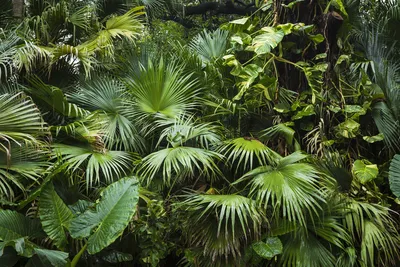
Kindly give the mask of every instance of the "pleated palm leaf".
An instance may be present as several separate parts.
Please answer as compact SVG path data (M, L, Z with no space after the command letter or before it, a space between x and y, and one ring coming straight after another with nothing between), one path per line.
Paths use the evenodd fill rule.
M9 158L5 153L0 153L0 201L5 200L12 200L16 195L16 191L24 193L31 186L39 183L39 179L46 173L46 169L50 167L49 158L49 151L32 147L12 145L12 153Z
M279 259L279 266L340 266L341 261L337 259L337 255L342 255L342 257L349 257L348 252L353 250L353 240L346 227L342 224L342 220L347 211L346 204L342 198L338 197L337 192L332 192L327 196L325 202L320 204L322 208L318 210L318 215L313 219L308 218L305 227L295 222L291 222L286 219L280 218L274 219L274 224L271 228L271 232L275 235L280 235L283 243L283 252Z
M140 175L148 186L158 174L162 179L163 185L170 186L174 184L188 179L190 180L196 177L204 177L208 180L213 181L222 175L216 163L218 161L222 160L223 156L216 152L209 150L200 148L184 146L177 146L163 149L152 153L143 158L139 171Z
M225 141L222 145L217 148L217 151L225 156L227 160L232 166L236 166L235 172L238 172L240 167L245 171L252 170L253 168L258 166L272 164L282 157L274 151L258 140L254 138L245 138L241 137Z
M222 155L209 149L219 142L220 138L219 131L219 127L209 123L197 123L192 120L193 117L182 114L174 119L164 117L156 121L157 128L163 127L157 146L163 143L167 142L167 147L163 149L156 151L143 158L142 164L138 171L148 184L159 174L162 178L164 185L171 185L171 182L182 181L186 179L190 179L197 175L212 180L222 175L216 163L224 158Z
M221 58L225 55L228 43L229 32L219 29L218 29L213 32L209 32L206 30L200 33L195 37L193 39L189 45L192 50L197 53L204 63L214 62L216 60Z
M273 211L272 216L277 218L281 217L293 222L296 222L305 227L307 218L313 218L318 217L318 211L321 210L321 205L324 201L324 193L321 189L318 182L320 174L316 167L308 163L302 163L298 161L305 159L307 156L298 152L294 153L281 159L276 166L266 165L268 166L261 166L247 173L233 184L236 184L247 180L250 188L249 196L254 197L259 205L264 208L271 207Z
M134 122L135 117L132 111L133 109L129 102L125 101L126 93L126 89L122 83L111 77L95 77L89 82L83 83L69 98L81 107L92 112L91 119L93 126L91 126L99 129L98 133L103 137L107 148L112 149L142 152L144 149L144 140L139 134L136 126Z
M213 123L202 123L194 120L194 116L192 115L182 114L173 119L162 117L158 120L156 122L157 127L161 127L165 128L161 131L158 144L159 144L164 140L168 141L171 146L175 147L179 145L189 144L193 144L194 146L199 145L200 147L208 149L216 145L220 142L221 138L221 127Z
M7 153L9 155L11 152L11 145L12 143L20 146L24 144L27 145L39 145L41 140L37 139L47 133L47 128L41 116L41 113L31 99L22 93L18 93L16 94L4 94L0 95L0 151Z
M399 256L400 240L400 236L398 232L398 225L394 220L391 214L392 212L390 209L381 205L360 201L353 199L344 199L348 204L347 212L343 220L343 224L352 236L355 241L356 246L361 248L357 257L358 262L367 266L375 266L378 262L386 266L394 265Z
M182 209L182 215L185 220L185 228L186 238L192 248L201 248L201 252L197 256L196 262L202 262L207 266L218 266L225 263L233 267L235 258L240 256L247 244L253 240L259 237L261 226L265 219L263 213L258 209L254 200L240 195L225 195L203 194L195 192L189 192L185 197L184 201L177 204L178 209ZM198 227L193 227L193 225L198 225Z
M23 69L29 74L38 61L45 62L50 62L50 52L44 48L36 45L32 42L25 40L21 39L16 32L9 32L5 37L1 36L0 39L0 80L5 80L11 77L16 74Z
M55 158L57 158L62 163L60 167L62 170L76 174L81 174L85 176L86 188L91 188L94 186L105 184L109 184L129 174L131 169L133 168L133 162L139 160L138 154L121 151L110 151L106 150L100 151L96 148L88 146L73 146L62 144L54 144L53 146Z
M162 59L157 62L149 62L146 68L142 67L138 75L133 74L126 79L129 92L137 106L138 119L143 120L158 113L168 117L174 117L182 112L192 110L199 105L197 97L200 92L200 86L197 80L192 78L190 74L183 76L183 67L172 61L166 62Z

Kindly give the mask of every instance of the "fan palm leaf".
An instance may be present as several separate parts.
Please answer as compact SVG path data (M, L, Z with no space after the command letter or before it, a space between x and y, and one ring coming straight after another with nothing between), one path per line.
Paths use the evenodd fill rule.
M9 158L5 153L0 153L0 199L13 199L15 195L15 189L25 192L31 185L39 182L38 180L45 174L47 169L51 165L48 161L48 151L42 150L34 147L30 147L13 145L11 150L13 152Z
M390 214L391 210L389 208L376 204L359 201L352 199L347 199L348 203L347 212L343 220L346 228L353 237L354 240L358 240L361 249L358 261L362 262L367 266L373 266L378 262L389 264L393 264L399 256L400 236L397 230L397 226Z
M232 165L236 165L236 173L239 169L239 167L244 168L244 170L250 170L254 168L252 167L263 165L272 164L282 157L258 140L253 138L245 138L241 137L234 139L225 141L223 144L218 147L217 151L225 156Z
M22 143L29 144L40 144L38 137L43 136L46 132L46 126L42 119L41 114L31 99L21 93L15 94L4 94L0 95L0 151L11 153L10 148L11 142L21 146Z
M213 32L209 32L205 30L197 35L191 42L189 45L192 50L197 53L204 63L213 62L213 61L221 58L225 53L227 48L228 42L228 38L229 32L219 29L218 29Z
M231 256L235 257L239 255L243 245L250 241L249 237L256 238L260 232L261 225L265 218L263 214L257 208L254 200L238 195L223 195L201 194L194 192L185 195L185 200L177 205L183 210L183 216L186 218L188 231L188 240L191 245L203 247L203 255L211 257L212 261L207 264L214 266L219 264L218 260L223 262ZM193 225L201 225L201 227L193 227Z
M306 157L296 152L286 157L281 159L276 167L270 166L261 166L247 173L241 178L235 182L235 184L243 181L249 179L250 192L250 196L255 198L259 204L265 208L270 204L273 209L273 216L281 215L291 221L299 222L301 226L305 226L307 217L313 218L318 217L318 211L321 210L321 205L324 201L323 193L319 187L318 180L320 173L313 165L306 163L299 163L298 161Z
M176 181L181 181L185 179L194 177L196 174L208 178L214 179L219 174L221 174L216 162L218 160L222 160L223 156L216 152L205 149L192 147L179 146L177 147L167 148L154 152L143 158L142 163L138 171L147 184L150 184L156 175L160 174L163 180L164 185L171 186L171 180L174 184Z
M170 119L163 117L162 120L158 121L158 126L168 126L161 131L159 141L159 145L162 140L167 140L171 146L175 147L179 145L183 145L186 143L192 143L200 145L200 147L208 149L215 145L219 143L221 139L220 132L220 127L212 123L203 123L194 121L193 116L187 116L186 114L182 114L174 119Z
M99 133L104 137L106 146L110 149L114 148L118 150L122 149L132 151L143 151L144 147L144 141L138 132L137 127L134 123L134 116L132 113L132 107L129 102L125 101L125 88L122 83L110 77L102 78L93 78L91 82L87 82L81 85L69 98L80 106L92 112L91 120L93 121L94 127L99 126ZM96 112L95 117L93 112Z
M168 117L174 117L184 111L189 111L194 109L198 104L196 98L200 92L198 81L189 75L183 76L183 70L181 66L172 61L167 63L162 59L158 62L149 62L147 68L142 68L139 75L127 78L126 82L130 93L134 99L138 109L139 119L160 113Z
M53 145L55 156L60 158L63 163L60 168L73 173L84 173L86 180L86 186L87 188L104 183L108 184L128 174L130 169L133 167L133 162L139 158L137 154L121 151L96 151L89 147L82 147L59 144L55 144Z

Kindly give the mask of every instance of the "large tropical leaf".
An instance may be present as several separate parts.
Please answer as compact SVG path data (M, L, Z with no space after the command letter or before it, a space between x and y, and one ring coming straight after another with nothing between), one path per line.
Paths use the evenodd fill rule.
M184 111L190 110L197 106L196 96L199 94L199 85L197 79L193 78L191 74L184 75L183 67L172 61L167 63L162 59L158 62L153 62L149 61L147 68L142 67L140 73L134 77L130 77L126 79L129 91L133 97L140 112L141 117L149 115L153 115L160 113L169 117L174 117Z
M327 247L314 235L301 230L297 230L297 233L289 236L287 238L283 238L283 243L284 243L282 256L280 260L282 266L303 266L318 267L322 266L333 267L335 266L335 257L329 248Z
M6 152L10 153L9 149L10 143L15 143L21 146L21 142L31 144L38 144L39 142L37 138L45 133L46 128L39 111L30 98L27 97L21 93L14 95L6 94L0 95L0 139L2 140L0 143L0 151Z
M167 148L154 152L143 158L141 167L140 167L139 172L146 181L148 185L157 174L161 174L165 185L170 185L172 178L182 180L186 178L192 178L197 173L208 178L215 178L215 174L220 173L220 171L215 161L220 160L224 157L220 154L210 150L199 148L183 146L179 146L177 147Z
M0 153L0 199L6 198L9 199L13 199L15 195L16 187L24 193L33 183L37 183L41 177L45 175L47 168L51 165L48 161L49 157L49 151L33 146L24 146L12 145L10 150L12 151L11 156L4 153Z
M389 208L376 204L359 201L352 199L347 199L347 212L343 220L345 227L357 242L361 249L359 252L360 261L364 263L368 266L373 266L378 261L389 265L394 263L395 259L399 257L400 236L397 230L397 226L391 215L391 211Z
M98 77L94 77L92 81L81 85L75 93L69 97L80 106L91 111L98 111L94 119L93 123L95 127L99 128L101 134L104 136L106 145L110 149L114 148L135 151L143 151L143 141L136 128L134 121L133 108L126 99L125 93L126 89L122 83L111 77L102 78Z
M217 151L225 156L232 165L236 165L236 171L238 171L240 167L246 170L250 170L254 168L252 167L263 165L272 164L280 158L281 156L268 147L258 140L253 138L245 138L241 137L234 139L225 141L224 144L219 147Z
M39 248L35 248L34 251L37 254L27 263L26 267L43 267L50 266L59 267L63 267L67 266L68 257L68 253L60 251L54 250L43 249Z
M274 48L278 46L278 45L282 40L285 34L282 30L277 31L273 28L271 27L264 27L262 30L265 32L255 37L252 44L257 55L260 55L268 53Z
M77 173L81 172L85 173L87 187L91 187L95 184L99 184L103 182L110 183L128 174L128 172L132 166L134 160L139 158L136 154L122 151L100 151L87 147L72 146L61 144L53 144L56 156L60 156L63 163L63 167L67 170Z
M60 249L65 249L67 242L66 234L64 229L65 229L69 222L73 217L71 210L67 207L54 189L53 184L50 182L42 189L40 197L39 208L39 215L43 229L47 234L54 242L56 246Z
M41 236L42 232L39 220L37 219L32 219L28 218L21 214L15 211L7 210L0 210L0 239L4 241L13 240L24 237L33 238Z
M222 58L226 51L228 42L228 38L229 32L218 29L213 32L209 32L205 30L197 35L193 39L189 45L191 49L199 55L203 62L207 63Z
M99 252L116 240L122 233L132 218L136 211L136 207L139 197L137 180L131 177L122 179L108 186L101 194L101 198L96 206L94 210L90 209L72 220L69 228L72 238L81 238L88 237L88 253L93 254Z
M54 86L48 85L42 82L39 78L35 77L30 80L33 88L27 88L27 90L37 102L42 104L42 108L47 106L47 110L56 112L64 116L73 118L78 117L82 117L88 114L88 112L74 104L69 103L62 90Z
M168 141L170 145L174 147L185 144L198 145L203 148L207 148L208 149L217 144L221 140L220 133L220 127L214 124L210 123L202 123L194 121L193 116L187 116L184 114L180 116L173 119L167 119L163 117L161 120L157 121L158 126L161 127L168 126L160 133L159 143L164 140Z
M269 237L265 242L261 241L259 241L253 244L252 245L253 250L260 256L266 259L270 259L277 255L281 254L283 248L282 243L278 237Z
M389 178L390 188L393 193L396 197L400 198L400 155L398 154L396 155L395 155L391 161L390 165L389 174Z
M261 225L264 220L263 213L258 209L254 200L238 195L223 195L201 194L193 192L186 195L186 200L176 205L183 208L185 212L183 213L187 238L192 246L197 246L201 248L201 254L206 256L203 260L212 262L204 263L208 266L213 266L238 256L243 246L259 234ZM197 224L200 227L192 227Z
M298 222L302 225L306 225L306 218L310 216L312 218L318 216L318 212L321 208L320 203L323 203L324 199L321 191L318 185L318 181L319 171L313 166L306 163L297 163L305 156L298 153L294 153L281 159L277 167L269 166L261 166L249 172L242 177L236 183L249 179L250 191L250 196L254 196L259 204L267 208L268 205L272 205L275 214L285 217L290 221L294 221Z
M258 233L262 220L262 214L257 210L256 203L252 200L243 196L237 195L222 195L200 194L192 194L187 196L187 200L182 203L182 204L187 206L192 211L197 211L198 220L201 221L205 217L209 216L212 214L217 214L218 229L217 234L218 236L222 230L226 232L231 231L232 237L235 238L235 231L236 227L235 222L239 222L242 235L247 236L248 232Z

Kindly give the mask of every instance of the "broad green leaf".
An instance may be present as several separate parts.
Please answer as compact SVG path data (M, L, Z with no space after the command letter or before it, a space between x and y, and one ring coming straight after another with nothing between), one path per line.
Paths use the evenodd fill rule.
M47 234L54 242L57 247L62 250L66 248L67 242L66 234L64 229L66 228L69 222L73 217L71 210L67 207L54 189L53 184L50 182L43 188L40 196L39 207L39 215L42 225L43 229Z
M327 53L320 53L322 54L318 54L313 58L316 60L321 59L325 59L327 57Z
M24 237L34 238L40 236L42 233L39 220L37 219L30 219L19 213L15 211L7 210L0 210L0 240L6 241L18 239Z
M88 112L74 104L68 102L62 90L54 86L48 85L43 82L38 78L32 78L30 81L34 88L28 88L27 90L33 97L36 103L40 103L44 106L48 106L48 109L55 111L61 114L72 118L77 117L82 117L88 114Z
M348 17L348 14L346 10L345 5L342 0L332 0L331 4L334 6L339 9L343 16Z
M384 137L382 133L379 134L374 136L363 136L363 139L367 142L369 143L373 143L378 142L384 140Z
M326 71L328 67L328 63L320 63L311 67L305 66L303 69L304 73L306 77L312 93L312 103L314 104L316 100L317 96L321 98L320 93L322 89L323 83L323 76ZM303 65L303 62L296 62L299 66Z
M242 45L243 44L247 44L247 45L251 43L252 39L250 35L245 33L237 33L231 37L231 42L236 42Z
M275 29L271 27L264 27L262 30L266 32L255 37L252 44L254 48L255 54L260 55L268 53L280 43L285 35L284 31L283 30L275 31Z
M390 163L389 174L389 178L390 188L394 195L398 198L400 198L400 154L398 154L394 156Z
M94 204L95 203L85 200L78 200L77 202L71 205L69 205L70 210L76 215L78 215L85 212L88 208L93 206Z
M241 89L239 93L232 99L234 100L240 100L244 94L256 79L261 71L262 71L262 68L255 64L250 64L245 66L239 74L238 76L241 80L238 84Z
M18 255L25 256L32 256L32 251L25 251L25 238L17 238L19 239L4 241L5 242L0 242L0 256L2 256L6 247L12 247L16 251Z
M278 237L271 237L267 238L266 242L261 241L257 242L252 245L254 251L260 256L266 259L270 259L277 255L281 254L283 249L283 247L282 243Z
M99 252L117 239L122 233L132 218L136 211L136 207L139 197L137 179L130 177L132 178L124 178L108 186L101 194L101 198L96 206L94 210L89 209L71 221L69 229L72 237L75 238L81 238L88 237L88 253L93 254Z
M67 265L68 253L60 251L36 248L35 251L38 256L40 260L44 265L45 266L64 267Z
M361 106L357 105L345 105L344 108L344 112L347 113L359 113L360 115L364 115L366 112Z
M319 34L315 35L309 35L310 40L311 40L316 44L318 44L324 41L325 38L324 38L322 34Z
M315 114L314 107L314 105L310 104L303 108L301 111L297 112L297 114L292 117L292 120L297 120L307 116L310 116Z
M351 119L349 119L344 122L339 124L337 127L337 133L346 138L354 138L358 133L358 132L360 125L359 123Z
M243 25L248 21L249 17L245 17L243 18L231 21L228 23L235 24Z
M364 184L376 178L379 172L378 168L376 164L372 164L369 162L365 160L356 160L353 165L353 169L352 170L354 174L362 184Z
M293 28L296 25L292 23L287 23L285 24L281 24L276 26L276 27L278 30L282 30L283 31L285 35L287 35L291 33ZM303 1L305 0L300 0Z

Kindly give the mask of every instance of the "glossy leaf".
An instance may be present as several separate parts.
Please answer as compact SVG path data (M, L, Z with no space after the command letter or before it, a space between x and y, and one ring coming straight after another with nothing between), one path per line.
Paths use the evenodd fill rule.
M39 216L44 230L47 234L54 242L56 246L60 249L65 249L67 243L67 239L65 229L69 222L73 217L71 210L67 207L54 189L53 184L50 182L43 188L40 196L39 207Z
M394 156L390 163L389 174L389 178L390 188L394 195L398 198L400 198L400 154L398 154Z
M260 55L268 53L274 48L278 46L278 45L282 40L285 34L282 30L277 31L276 32L274 28L269 27L265 27L262 29L265 33L258 35L254 37L252 45L253 45L255 53L258 55Z
M365 160L356 160L353 165L353 169L352 170L354 174L362 184L364 184L376 178L379 172L378 168L376 164L372 164L369 162Z
M268 237L265 242L261 241L257 242L252 245L254 251L260 256L266 259L270 259L277 255L278 255L282 253L283 247L282 243L278 237Z
M94 210L90 209L86 211L71 221L69 229L72 237L75 238L81 238L88 237L88 245L87 249L90 254L98 253L117 239L121 235L136 211L136 207L139 197L137 180L134 178L124 178L110 185L102 191L99 201Z

